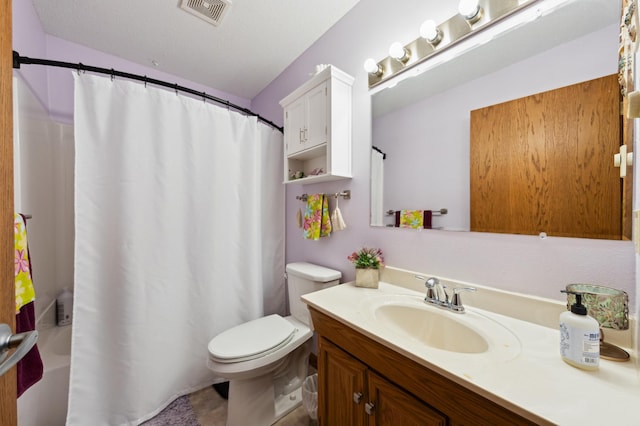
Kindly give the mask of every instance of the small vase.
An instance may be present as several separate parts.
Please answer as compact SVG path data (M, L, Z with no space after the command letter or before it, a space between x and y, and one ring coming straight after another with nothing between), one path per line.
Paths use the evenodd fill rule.
M356 268L356 276L355 287L378 288L379 282L379 270L371 268Z

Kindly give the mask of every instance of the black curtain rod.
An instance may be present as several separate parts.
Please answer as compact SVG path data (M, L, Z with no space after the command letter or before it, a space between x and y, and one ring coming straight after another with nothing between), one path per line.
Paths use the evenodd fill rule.
M22 56L17 52L13 50L13 69L20 69L21 64L30 64L50 66L73 69L80 71L86 71L110 75L113 77L121 77L161 86L193 95L218 103L238 111L246 115L258 117L256 118L283 133L283 128L279 126L246 108L234 104L229 101L210 95L205 92L199 92L193 89L176 84L140 75L104 68L85 65L81 63L74 63L33 58Z

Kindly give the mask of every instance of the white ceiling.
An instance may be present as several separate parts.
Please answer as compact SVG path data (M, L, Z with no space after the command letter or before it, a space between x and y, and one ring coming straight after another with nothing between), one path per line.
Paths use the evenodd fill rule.
M356 4L360 0L232 0L232 4L219 26L215 26L181 9L179 0L32 0L46 33L150 67L157 61L157 69L251 100Z

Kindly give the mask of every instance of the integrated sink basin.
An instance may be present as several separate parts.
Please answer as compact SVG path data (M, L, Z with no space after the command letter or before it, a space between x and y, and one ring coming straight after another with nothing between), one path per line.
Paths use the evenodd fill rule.
M454 318L444 315L440 312L435 312L417 307L398 304L386 304L377 308L375 312L376 318L387 326L418 340L429 346L446 351L465 353L484 353L490 348L486 339L473 329Z
M402 294L403 295L383 295L369 297L363 300L361 308L363 313L371 323L392 333L396 338L407 339L429 350L467 356L487 356L494 360L506 361L517 356L521 350L521 344L517 337L508 329L495 320L473 309L467 308L466 313L460 314L425 303L422 297Z

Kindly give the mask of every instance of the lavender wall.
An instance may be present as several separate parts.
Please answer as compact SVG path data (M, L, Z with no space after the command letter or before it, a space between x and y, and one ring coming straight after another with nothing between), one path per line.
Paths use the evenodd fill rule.
M31 1L12 1L12 39L13 49L23 56L38 57L46 57L46 35L43 30L41 24ZM22 68L14 72L21 75L25 81L45 108L47 107L47 86L46 67L32 66Z
M635 298L635 260L633 246L630 242L561 238L541 239L537 237L476 233L401 230L384 228L370 228L369 223L369 155L371 139L370 99L367 87L367 77L361 66L367 57L383 58L391 41L407 41L416 38L420 22L430 15L436 21L443 20L456 11L445 11L443 16L433 16L430 12L438 1L406 0L392 4L373 0L361 0L359 4L289 67L252 102L252 109L282 124L282 112L278 102L305 81L316 64L330 63L355 77L353 92L353 180L287 187L287 262L304 260L321 264L342 271L344 280L353 280L355 271L345 257L360 245L381 246L386 256L387 264L438 276L544 297L563 300L559 290L571 282L592 282L624 289ZM304 205L294 197L302 193L335 192L349 188L352 192L352 200L340 202L340 207L349 228L319 241L305 241L295 223L296 211ZM521 75L519 81L524 87L529 79L538 79L537 75ZM616 51L614 47L610 73L616 72Z
M559 238L540 239L536 237L473 233L398 230L369 227L369 153L371 138L370 99L362 64L367 57L380 58L385 56L388 45L394 40L405 41L415 38L421 21L428 17L440 22L455 13L456 2L451 2L450 10L441 10L440 16L432 13L442 2L438 0L403 0L392 5L375 0L363 0L252 101L251 109L282 125L282 110L277 102L307 80L317 64L330 63L356 77L353 89L353 179L323 184L287 187L287 261L307 260L342 270L345 280L354 279L354 271L345 257L361 245L379 246L384 250L388 264L439 276L561 300L558 290L567 283L579 281L599 283L625 289L634 297L634 253L632 243L622 242ZM108 55L44 34L30 1L14 1L14 49L26 56L43 57L121 69L198 87L193 83ZM353 199L339 203L348 228L318 242L304 240L295 222L296 211L304 205L294 197L304 192L337 192L351 188ZM69 70L46 71L42 67L26 66L19 72L56 120L70 122L72 118L72 81ZM234 97L217 90L204 88L207 92L234 101ZM238 104L245 106L247 101L237 100ZM523 84L532 76L522 77Z
M250 100L233 95L218 89L205 86L165 72L158 68L148 67L59 38L45 34L31 1L17 1L13 2L13 49L23 56L83 64L128 72L179 84L229 101L245 108L250 107ZM73 123L73 86L72 69L47 67L36 65L25 65L15 72L20 74L49 112L51 118L62 123Z

